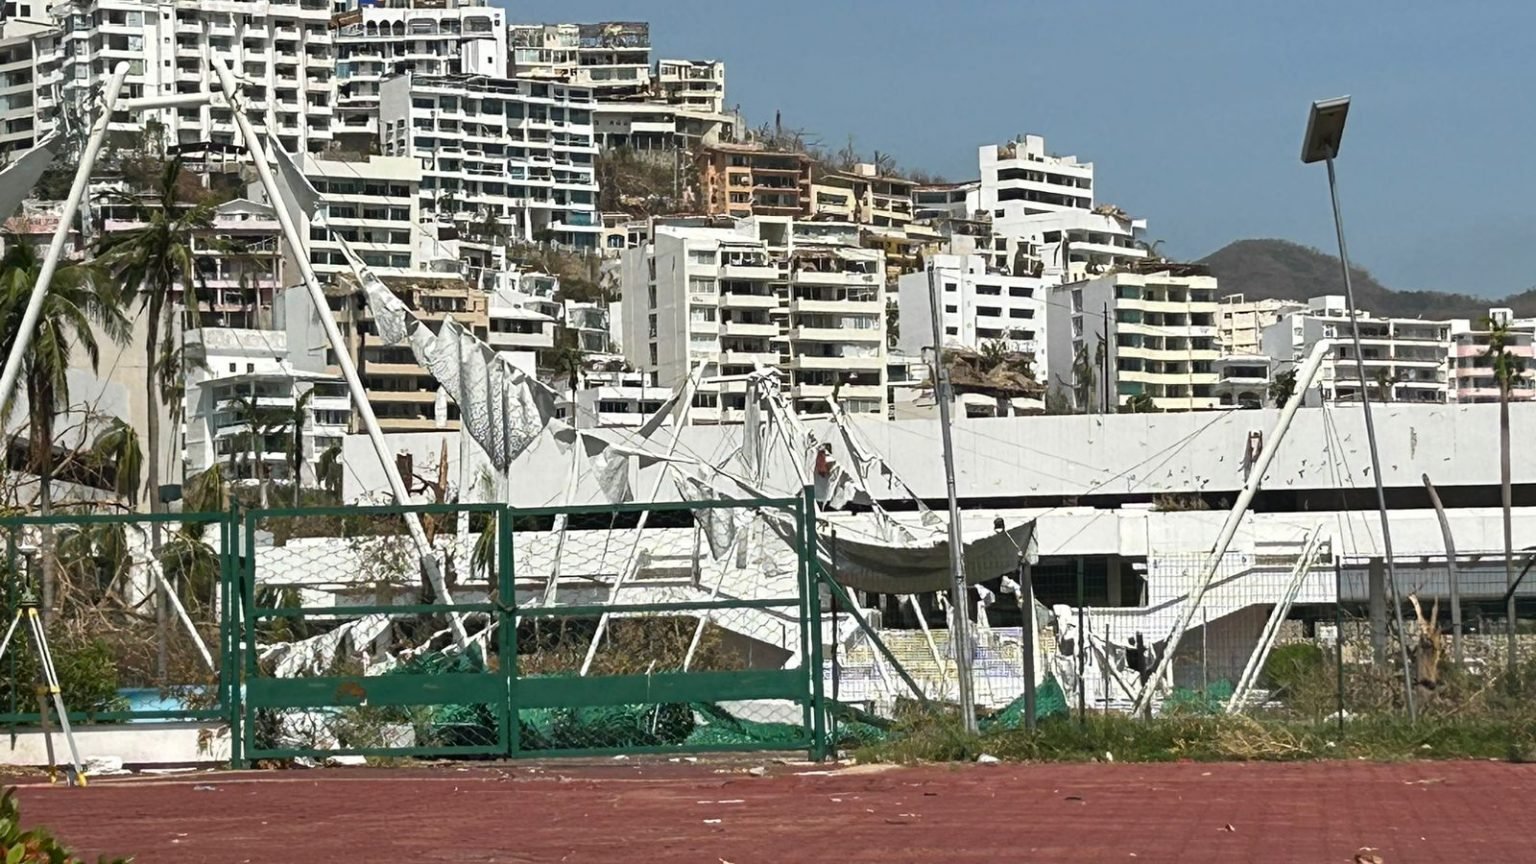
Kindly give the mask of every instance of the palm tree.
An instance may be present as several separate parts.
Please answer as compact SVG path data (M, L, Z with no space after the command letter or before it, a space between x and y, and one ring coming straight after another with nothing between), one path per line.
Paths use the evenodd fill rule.
M1403 371L1395 367L1389 368L1384 367L1376 370L1373 377L1379 401L1386 403L1394 401L1395 386L1403 379Z
M296 398L292 407L284 410L284 425L289 433L286 450L286 454L292 488L292 506L299 507L301 502L302 471L303 461L303 437L310 405L315 390L311 387Z
M333 495L339 497L341 492L343 477L342 448L340 444L334 444L325 450L317 459L316 474L317 483Z
M1268 394L1275 407L1284 408L1295 394L1297 372L1292 368L1276 374L1270 384L1268 390Z
M131 507L136 505L138 494L142 486L144 457L137 432L133 427L121 419L114 416L94 441L88 455L91 465L99 472L105 473L110 469L115 493Z
M1085 342L1078 350L1072 365L1073 382L1072 386L1077 410L1083 413L1089 413L1094 403L1093 396L1095 392L1097 380L1097 370L1096 365Z
M559 373L565 373L570 391L571 413L569 420L574 426L576 415L576 395L584 368L585 354L580 345L576 331L568 328L561 328L557 333L554 368Z
M55 422L58 412L70 406L68 375L71 353L76 347L85 353L93 372L98 369L100 350L93 324L115 342L127 338L129 324L109 294L102 272L91 263L67 263L56 270L42 306L22 369L28 405L28 420L32 469L39 478L38 509L45 517L52 514L52 478L54 466ZM34 247L9 234L4 255L0 259L0 330L7 345L17 340L24 314L43 264ZM52 614L56 584L51 525L43 525L42 586L42 612L45 619ZM14 405L14 400L3 408L8 415Z
M1120 413L1155 413L1159 411L1154 398L1150 395L1145 393L1139 393L1127 397L1120 409Z
M1505 560L1506 584L1512 586L1514 581L1512 533L1512 501L1509 408L1509 399L1513 389L1525 372L1523 359L1508 350L1513 337L1506 321L1486 321L1488 332L1488 346L1482 356L1492 367L1499 392L1500 416L1500 458L1501 498ZM1507 625L1508 672L1513 676L1518 658L1517 636L1515 631L1516 602L1511 591L1506 607Z
M174 324L175 297L195 298L199 276L193 238L213 227L214 206L208 202L190 203L184 195L180 157L164 163L147 200L125 192L110 196L133 211L140 227L107 238L102 247L102 260L115 274L126 304L137 304L146 315L145 361L151 378L163 386L150 386L146 422L148 484L151 488L150 507L152 514L165 510L158 490L163 479L160 461L161 437L159 403L166 376L181 370L162 369L162 328L169 330ZM159 652L156 671L163 677L167 666L168 611L162 598L156 605ZM161 540L159 523L151 522L151 546L158 552ZM196 316L196 302L187 302L188 316Z

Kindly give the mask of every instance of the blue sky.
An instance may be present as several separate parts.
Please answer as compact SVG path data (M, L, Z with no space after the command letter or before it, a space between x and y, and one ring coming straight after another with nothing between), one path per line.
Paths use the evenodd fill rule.
M655 57L713 57L727 62L727 96L757 125L781 111L786 125L808 130L834 151L852 137L858 150L891 152L899 162L962 180L976 175L976 147L1026 132L1045 135L1048 149L1096 162L1096 197L1149 219L1148 235L1177 257L1196 258L1238 238L1282 237L1330 251L1334 246L1323 167L1301 165L1298 157L1308 101L1347 93L1355 98L1338 168L1351 255L1391 287L1501 295L1536 286L1532 217L1536 214L1536 116L1530 90L1536 79L1536 2L1348 2L1024 2L1020 0L775 0L766 3L737 0L513 0L512 21L649 20Z

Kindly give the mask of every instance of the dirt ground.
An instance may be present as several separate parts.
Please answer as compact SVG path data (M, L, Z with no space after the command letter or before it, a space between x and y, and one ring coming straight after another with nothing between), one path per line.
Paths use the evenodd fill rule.
M82 790L23 781L19 794L25 824L44 824L91 861L99 854L133 855L140 864L267 862L695 862L737 864L768 862L1137 862L1352 862L1361 847L1373 847L1383 863L1521 861L1536 858L1521 826L1536 795L1536 767L1493 763L1414 763L975 765L903 768L762 763L715 764L618 762L595 764L560 763L232 773L98 779Z

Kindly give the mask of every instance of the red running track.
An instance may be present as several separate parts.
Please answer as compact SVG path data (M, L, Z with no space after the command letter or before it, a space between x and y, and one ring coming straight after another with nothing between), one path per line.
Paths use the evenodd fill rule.
M98 854L136 855L138 864L253 862L702 862L706 864L999 862L1351 862L1360 847L1374 847L1384 863L1536 861L1526 828L1530 801L1536 800L1536 767L1484 762L1237 764L966 765L901 768L769 764L766 776L754 776L744 764L615 763L555 764L203 774L170 778L101 779L84 790L26 784L19 792L25 823L46 825L90 861Z

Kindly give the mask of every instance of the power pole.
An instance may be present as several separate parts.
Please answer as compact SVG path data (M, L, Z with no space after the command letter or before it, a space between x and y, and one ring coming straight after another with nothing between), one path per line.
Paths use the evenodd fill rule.
M973 735L978 731L972 687L969 621L967 613L967 587L964 569L963 544L956 490L950 411L951 389L946 365L943 360L943 308L938 291L934 264L929 261L927 271L933 337L932 372L940 422L950 521L949 540L951 563L952 612L950 634L957 675L961 716L965 731Z

